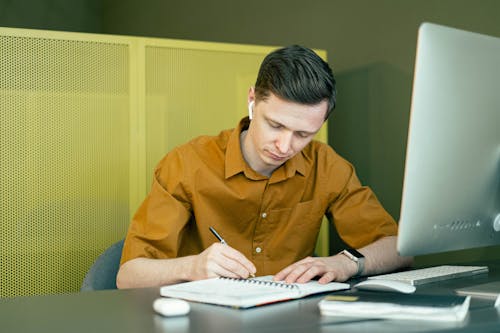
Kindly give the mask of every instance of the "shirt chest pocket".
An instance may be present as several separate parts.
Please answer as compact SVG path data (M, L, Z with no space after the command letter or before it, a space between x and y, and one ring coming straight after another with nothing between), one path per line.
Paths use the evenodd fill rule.
M270 211L266 219L262 219L261 228L267 236L267 247L271 250L269 255L271 259L278 259L286 253L292 258L289 264L308 255L312 254L317 236L319 231L324 213L323 208L317 202L312 201L308 201L297 204L294 208L279 209Z
M324 212L320 204L313 200L299 203L291 208L287 208L271 210L268 212L263 212L261 216L263 223L267 223L271 226L280 226L280 228L287 227L299 227L305 225L318 224L321 222Z

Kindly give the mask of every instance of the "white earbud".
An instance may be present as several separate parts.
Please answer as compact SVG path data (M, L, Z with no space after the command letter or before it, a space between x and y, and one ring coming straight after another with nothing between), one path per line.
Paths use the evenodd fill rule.
M248 107L249 119L251 120L253 117L253 111L254 101L250 101L252 102L249 102Z

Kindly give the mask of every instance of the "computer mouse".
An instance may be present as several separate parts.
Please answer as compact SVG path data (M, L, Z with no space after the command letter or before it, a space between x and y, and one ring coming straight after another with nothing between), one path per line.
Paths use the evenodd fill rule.
M373 279L367 279L352 286L360 290L383 291L390 291L394 292L407 293L407 294L415 292L416 287L407 283L402 282L393 280Z
M173 298L157 298L153 303L153 309L158 313L164 316L170 317L171 316L180 316L188 314L190 310L190 306L188 302L184 300Z

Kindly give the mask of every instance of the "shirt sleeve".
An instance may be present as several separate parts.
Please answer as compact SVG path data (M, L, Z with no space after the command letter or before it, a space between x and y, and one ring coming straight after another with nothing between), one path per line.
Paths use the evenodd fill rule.
M132 219L125 241L121 260L121 264L138 257L161 259L177 257L182 237L191 218L191 211L189 195L183 183L183 176L185 168L180 153L173 151L166 156L159 164L155 170L152 186L148 195Z
M385 210L371 189L361 184L352 165L343 159L336 163L336 168L337 180L341 179L341 187L338 182L335 186L339 189L336 196L329 207L329 213L333 218L333 222L340 238L349 246L355 248L359 248L367 245L383 237L397 235L397 224L390 214Z

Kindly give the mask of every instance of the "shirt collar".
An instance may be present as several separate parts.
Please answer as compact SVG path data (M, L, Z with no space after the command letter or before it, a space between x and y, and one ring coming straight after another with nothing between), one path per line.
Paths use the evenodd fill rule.
M225 161L225 178L227 179L239 173L244 173L247 178L255 180L266 179L267 177L259 174L249 167L243 157L241 150L240 133L249 128L250 121L248 117L241 119L236 129L232 131L228 140ZM270 178L271 182L278 182L292 177L297 173L304 175L306 174L306 161L301 151L273 172Z

